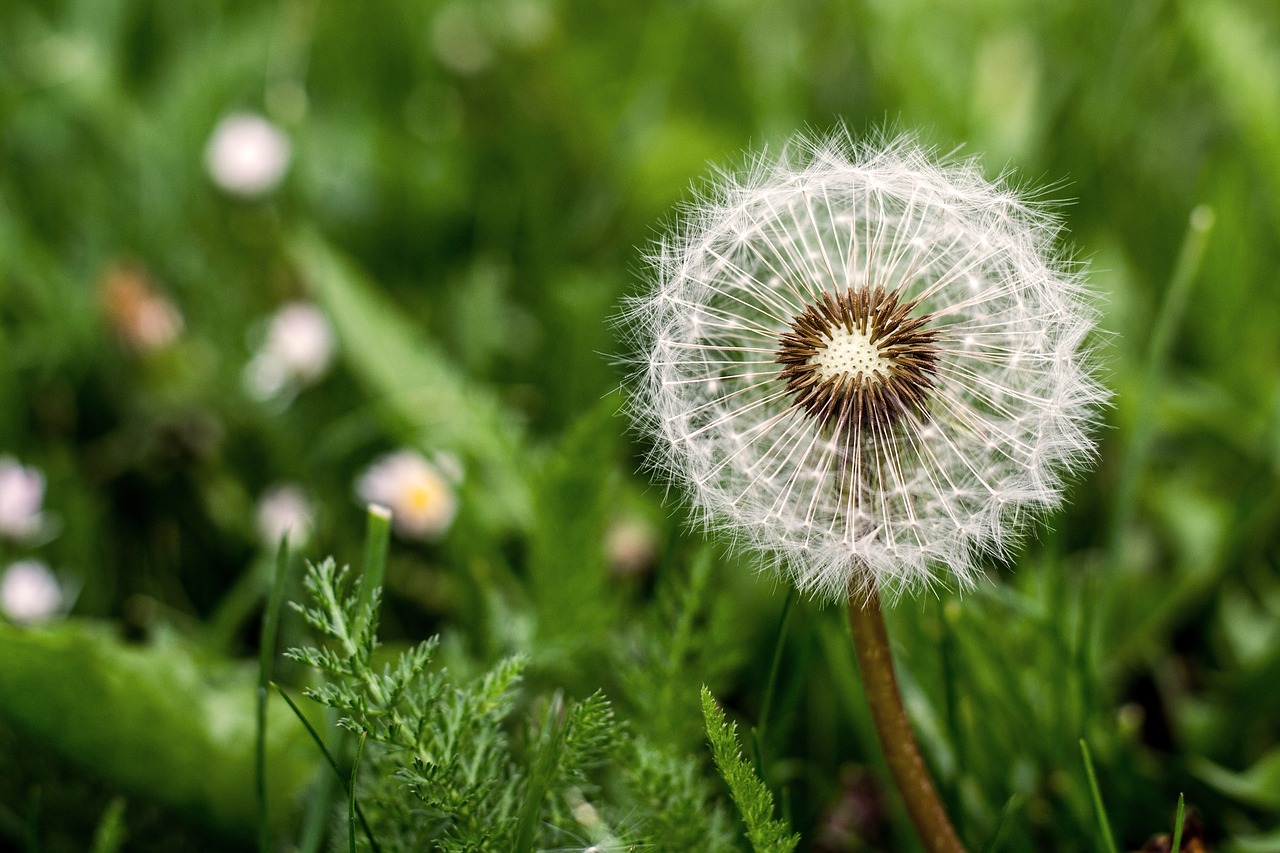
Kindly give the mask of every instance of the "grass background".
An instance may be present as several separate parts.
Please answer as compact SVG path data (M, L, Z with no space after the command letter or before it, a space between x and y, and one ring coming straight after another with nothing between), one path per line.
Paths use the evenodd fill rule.
M1020 557L974 594L903 602L889 616L909 707L963 834L976 849L998 832L994 850L1100 850L1077 740L1089 740L1112 824L1125 850L1170 827L1179 791L1200 814L1213 850L1280 851L1280 293L1280 16L1266 0L775 3L723 0L615 4L532 0L373 3L11 0L0 6L0 449L44 470L57 537L3 556L43 558L81 585L72 620L38 634L0 626L0 833L16 848L83 849L115 795L126 797L130 844L164 850L172 837L219 849L253 833L252 786L238 770L249 746L230 723L248 710L256 628L226 605L234 588L260 592L264 554L252 527L254 500L273 481L301 480L319 504L317 533L304 554L355 560L364 526L351 481L378 453L405 444L458 453L469 467L456 526L440 544L392 546L385 632L391 637L444 632L456 667L485 665L514 650L532 654L531 684L580 696L603 687L624 716L654 691L669 691L671 718L633 723L703 752L697 687L705 681L748 727L759 721L768 668L781 642L780 676L758 751L765 778L808 850L915 849L884 785L839 611L798 601L780 632L787 592L683 526L684 512L635 471L643 446L618 416L615 315L621 297L643 286L645 247L710 164L740 162L743 149L779 144L797 127L905 128L947 151L958 147L1056 200L1103 303L1108 383L1115 393L1098 464ZM282 302L305 294L326 307L342 340L339 368L284 409L245 396L239 380L265 315ZM215 122L236 110L262 111L289 134L294 156L280 191L256 203L229 199L209 181L202 154ZM141 265L184 312L187 328L173 349L145 358L121 349L101 317L98 283L119 263ZM662 620L664 577L684 577L703 560L711 566L687 648L653 648L641 627ZM602 543L611 524L627 517L652 524L658 551L649 575L622 580L609 574ZM305 742L274 741L289 786L311 767ZM831 830L846 821L862 841Z

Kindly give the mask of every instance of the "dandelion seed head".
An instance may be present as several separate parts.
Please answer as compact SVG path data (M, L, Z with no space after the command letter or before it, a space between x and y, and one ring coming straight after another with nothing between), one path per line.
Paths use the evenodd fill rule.
M734 543L770 553L801 591L836 601L874 589L890 595L935 586L969 587L979 578L983 554L1005 555L1034 515L1058 504L1065 475L1093 458L1092 426L1106 393L1093 377L1094 363L1084 343L1097 317L1078 266L1057 248L1061 225L1051 214L1022 198L1006 180L987 181L973 162L939 158L906 137L865 146L838 134L820 139L797 137L776 156L758 156L742 174L722 174L655 249L653 290L629 303L623 322L638 351L631 406L636 420L655 437L650 465L686 489L699 520L728 534Z

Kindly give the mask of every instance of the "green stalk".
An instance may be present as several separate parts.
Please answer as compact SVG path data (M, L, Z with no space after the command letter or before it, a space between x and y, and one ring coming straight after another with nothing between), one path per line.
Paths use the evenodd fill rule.
M892 776L927 853L964 853L965 849L952 825L927 769L905 711L893 666L892 658L878 593L873 589L868 594L850 597L849 615L860 674L879 740Z

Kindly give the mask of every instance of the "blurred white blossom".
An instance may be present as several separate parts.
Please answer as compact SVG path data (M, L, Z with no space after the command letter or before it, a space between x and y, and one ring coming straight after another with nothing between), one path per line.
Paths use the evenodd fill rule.
M256 525L262 544L268 548L277 548L284 535L288 534L291 545L296 547L305 544L310 538L314 530L315 521L313 505L299 485L286 483L270 487L259 499L256 512Z
M26 624L38 624L49 620L63 611L65 599L63 591L57 579L47 565L35 559L26 559L12 563L6 568L0 581L0 608L11 621Z
M45 476L36 468L24 466L11 456L2 456L0 460L0 536L14 540L28 540L38 536L44 525L42 506L45 489Z
M247 391L257 399L267 400L287 390L294 390L314 383L324 376L332 365L335 352L335 341L332 326L322 311L314 304L299 301L284 305L273 315L269 323L265 340L245 368L243 379Z
M288 139L281 130L262 116L246 113L236 113L223 118L215 128L206 149L206 165L215 184L228 193L245 198L259 197L272 191L281 181L288 166L291 154L291 147Z
M615 576L624 578L642 575L653 567L658 549L658 532L652 523L639 516L626 516L612 520L606 529L604 547L607 565Z
M362 502L382 505L391 511L393 529L405 539L436 540L448 530L457 512L457 497L447 467L434 464L416 450L404 449L383 456L370 465L357 480L356 491Z

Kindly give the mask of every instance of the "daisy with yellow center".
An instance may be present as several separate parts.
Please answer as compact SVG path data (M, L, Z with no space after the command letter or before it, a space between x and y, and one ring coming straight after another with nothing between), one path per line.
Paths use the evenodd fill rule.
M454 478L450 478L441 467L434 464L417 451L405 449L383 456L368 467L357 482L356 491L362 502L382 505L391 510L393 529L405 539L425 540L438 539L449 529L457 512L457 499L454 489Z

